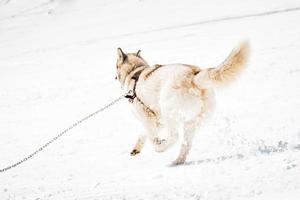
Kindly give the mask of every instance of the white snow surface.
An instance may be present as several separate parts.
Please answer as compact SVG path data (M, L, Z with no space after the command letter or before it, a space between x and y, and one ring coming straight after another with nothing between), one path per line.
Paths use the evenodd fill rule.
M185 165L174 167L169 165L176 157L181 143L164 153L156 153L148 143L140 154L131 158L130 152L143 128L133 115L129 104L125 99L72 130L36 156L15 168L0 174L0 200L94 200L117 199L188 199L211 200L215 199L296 200L300 199L300 12L300 0L259 0L251 1L229 0L225 1L219 0L202 1L194 0L179 1L171 0L25 0L0 0L0 168L4 168L28 155L73 123L123 94L115 78L116 48L121 46L127 53L142 49L142 55L150 64L185 63L208 67L217 66L240 40L247 39L251 45L251 56L247 68L241 77L229 87L217 91L217 106L214 116L196 135L193 147Z

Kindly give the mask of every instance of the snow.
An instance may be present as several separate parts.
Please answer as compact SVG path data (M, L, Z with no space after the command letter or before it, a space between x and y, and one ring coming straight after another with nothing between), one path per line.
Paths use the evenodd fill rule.
M0 200L46 200L75 199L79 200L116 199L243 199L251 200L282 199L296 200L300 199L300 66L300 0L266 0L256 1L222 0L198 1L194 0L182 1L167 0L161 1L139 0L89 0L33 0L11 1L1 0L0 8L0 168L4 168L28 155L73 123L105 105L122 94L119 84L114 80L117 47L121 47L127 52L142 50L142 55L149 63L188 63L206 67L217 66L240 40L248 39L251 45L251 57L246 72L230 87L217 91L217 106L214 116L196 136L192 150L185 165L174 167L168 165L176 158L180 144L166 152L157 154L148 143L139 156L131 157L130 153L142 128L131 112L129 104L124 100L74 129L35 157L15 168L0 174Z

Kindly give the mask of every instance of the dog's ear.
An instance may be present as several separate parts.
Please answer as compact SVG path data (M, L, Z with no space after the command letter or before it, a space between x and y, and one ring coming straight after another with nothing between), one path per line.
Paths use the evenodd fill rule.
M126 56L126 54L121 50L123 49L119 48L117 50L118 55L118 59L122 62L125 60Z
M138 50L136 54L136 56L140 57L141 50Z

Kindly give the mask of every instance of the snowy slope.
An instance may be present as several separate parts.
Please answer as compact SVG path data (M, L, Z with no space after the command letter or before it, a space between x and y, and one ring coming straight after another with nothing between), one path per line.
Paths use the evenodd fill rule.
M300 59L300 0L272 0L250 1L227 0L225 5L221 0L200 1L148 0L53 0L0 0L0 169L26 156L77 120L123 94L114 78L115 74L116 48L120 47L129 52L141 49L144 57L151 63L188 63L206 67L218 65L239 41L246 38L251 43L251 57L246 71L237 82L228 88L217 91L217 108L214 116L195 138L193 148L185 165L174 167L168 166L177 155L179 145L162 154L155 153L148 143L140 155L133 157L128 156L138 136L143 129L133 116L128 103L124 100L73 130L34 158L14 169L0 174L0 200L45 200L150 199L249 199L253 200L280 199L298 200L300 196Z

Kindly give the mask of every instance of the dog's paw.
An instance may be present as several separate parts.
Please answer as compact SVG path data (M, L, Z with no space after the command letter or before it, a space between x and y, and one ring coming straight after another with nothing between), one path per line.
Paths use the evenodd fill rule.
M154 137L153 143L156 145L161 145L165 143L167 141L165 139L155 138Z
M160 153L165 151L167 149L166 146L166 140L164 139L155 138L153 142L155 151Z
M140 151L136 149L133 149L130 154L132 156L134 156L140 153Z
M171 163L171 166L176 166L181 165L185 163L185 159L177 159Z

